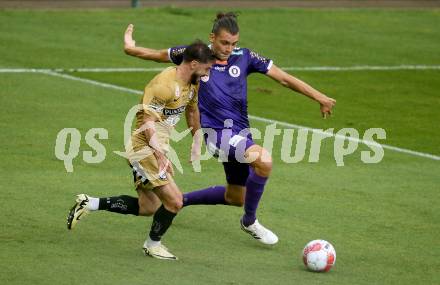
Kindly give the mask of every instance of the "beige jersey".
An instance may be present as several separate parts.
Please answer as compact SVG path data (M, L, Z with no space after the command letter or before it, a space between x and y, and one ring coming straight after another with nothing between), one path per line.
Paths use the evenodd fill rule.
M188 105L197 105L198 100L197 95L198 86L184 82L176 78L177 67L169 67L154 77L145 88L141 103L143 107L136 115L136 129L140 128L143 124L143 119L145 114L155 117L157 120L155 127L159 142L164 151L168 150L170 132L180 119L182 114ZM136 150L148 145L144 132L132 135L133 147Z

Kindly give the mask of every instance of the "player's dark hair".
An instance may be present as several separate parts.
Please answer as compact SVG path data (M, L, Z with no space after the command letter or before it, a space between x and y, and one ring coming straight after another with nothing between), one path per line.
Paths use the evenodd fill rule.
M214 21L212 31L215 35L219 34L221 30L225 30L229 33L233 35L236 35L239 31L239 29L237 21L237 15L233 12L229 12L225 13L221 12L218 12Z
M192 45L187 46L183 54L183 61L186 62L190 62L194 60L195 60L202 63L206 63L210 62L215 61L215 58L213 53L211 49L204 43L200 40L196 40L196 41L191 44Z

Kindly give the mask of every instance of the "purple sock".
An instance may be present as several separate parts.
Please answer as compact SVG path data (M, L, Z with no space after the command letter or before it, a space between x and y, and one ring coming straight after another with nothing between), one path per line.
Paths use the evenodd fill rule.
M227 205L225 198L225 193L226 189L225 186L213 186L208 188L196 191L185 193L183 195L183 206L196 205L204 204L205 205L209 205L222 204Z
M243 216L242 221L245 226L248 226L254 223L256 219L256 212L260 200L264 191L264 188L268 177L264 177L257 175L251 167L250 172L248 178L246 182L246 190L245 201L244 205L245 213Z

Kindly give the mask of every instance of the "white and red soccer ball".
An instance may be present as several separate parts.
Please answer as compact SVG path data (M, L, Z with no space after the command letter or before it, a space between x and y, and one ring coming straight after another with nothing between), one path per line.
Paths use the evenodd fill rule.
M333 246L328 242L324 240L313 240L306 245L303 250L303 261L305 265L309 270L317 272L326 272L330 270L336 261L336 252Z

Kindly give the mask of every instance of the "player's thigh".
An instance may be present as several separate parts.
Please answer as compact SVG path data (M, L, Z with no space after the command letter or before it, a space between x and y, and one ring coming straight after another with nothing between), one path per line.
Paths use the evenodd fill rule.
M137 189L138 196L139 202L139 215L144 216L149 216L153 215L160 206L161 202L159 198L153 191L144 189Z
M168 210L172 212L176 213L182 208L183 204L183 197L182 193L174 181L170 181L169 183L154 188L153 191L159 198L167 209Z

